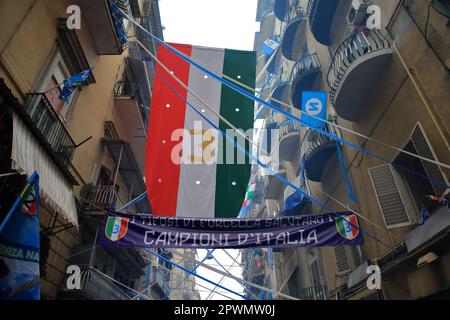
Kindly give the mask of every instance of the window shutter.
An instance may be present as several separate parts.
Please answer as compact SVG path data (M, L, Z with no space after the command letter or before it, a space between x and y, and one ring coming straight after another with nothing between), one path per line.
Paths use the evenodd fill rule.
M425 133L420 124L417 124L412 134L411 139L418 155L427 158L432 159L437 161L434 151L429 143ZM433 179L432 186L437 196L442 196L446 190L446 188L440 184L435 183L439 182L443 184L448 184L448 182L442 171L440 167L435 164L425 161L421 160L423 166L428 176Z
M340 246L342 247L334 247L334 251L336 260L337 269L338 273L342 273L350 271L350 267L345 247Z
M378 167L370 168L369 172L375 191L378 201L381 210L387 227L390 228L398 227L408 225L411 223L404 201L400 193L399 188L393 174L391 165L387 164Z

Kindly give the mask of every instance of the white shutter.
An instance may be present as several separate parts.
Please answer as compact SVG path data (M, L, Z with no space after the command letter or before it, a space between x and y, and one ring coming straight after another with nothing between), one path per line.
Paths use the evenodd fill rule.
M425 133L419 122L415 128L411 136L411 139L418 155L427 158L432 159L437 161L437 158ZM421 160L421 162L428 176L433 179L433 182L430 182L437 196L441 196L445 194L446 188L440 184L448 185L448 181L446 177L439 166L430 162ZM441 184L435 183L440 182Z
M411 223L410 217L407 211L404 199L400 192L398 183L394 176L392 167L389 163L381 166L372 168L369 169L369 174L371 178L379 206L383 215L387 228L392 228L410 225Z
M337 271L338 273L342 273L350 271L350 266L348 258L345 247L341 246L337 247L334 247L334 252L336 260Z

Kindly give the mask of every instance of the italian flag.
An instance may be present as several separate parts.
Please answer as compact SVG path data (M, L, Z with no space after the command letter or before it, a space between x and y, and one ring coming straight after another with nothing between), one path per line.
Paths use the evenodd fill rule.
M353 214L354 215L350 215L342 217L337 218L336 223L339 234L344 238L348 240L352 240L356 238L359 234L359 226L357 216Z
M255 182L251 182L248 187L245 197L245 199L242 205L242 208L246 207L249 203L250 200L253 196L256 189L256 184Z
M172 75L176 76L215 111L229 121L237 128L245 132L253 128L254 110L254 102L217 81L179 57L163 46L158 45L157 59L171 71L166 71L158 63L155 71L146 152L146 184L153 215L165 216L195 217L210 218L237 218L243 202L250 175L250 160L230 143L216 130L186 103L191 104L223 132L230 128L194 96L176 82ZM255 87L256 59L255 52L210 48L179 44L170 44L175 48L213 72L226 75L253 88ZM226 162L226 150L235 152L233 163ZM248 141L244 147L250 152L250 147ZM185 129L181 135L179 129ZM173 161L180 158L184 161Z
M106 224L105 233L108 238L112 241L117 241L124 237L127 232L128 228L128 223L129 219L127 218L115 217L108 217L107 223Z

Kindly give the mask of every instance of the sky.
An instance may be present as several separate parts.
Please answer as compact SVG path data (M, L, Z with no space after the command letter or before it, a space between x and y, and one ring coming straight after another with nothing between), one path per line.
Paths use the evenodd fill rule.
M202 46L246 50L253 50L255 32L259 31L259 25L256 21L257 0L159 0L162 23L164 30L164 40L168 42L182 43ZM227 270L234 261L221 250L214 251L214 256ZM200 267L197 271L200 275L217 283L221 282L222 276L205 268ZM225 278L221 285L242 294L243 290L241 285L233 279ZM242 270L237 263L228 271L241 279ZM216 286L197 278L197 283L212 289ZM218 289L217 291L240 301L242 299L222 289ZM207 260L206 264L223 271L215 260ZM203 288L199 288L202 299L206 299L210 293ZM206 254L206 250L198 250L197 260L201 260ZM218 294L213 294L210 300L223 299L228 299ZM227 250L233 258L239 254L239 250ZM240 257L236 260L240 262Z

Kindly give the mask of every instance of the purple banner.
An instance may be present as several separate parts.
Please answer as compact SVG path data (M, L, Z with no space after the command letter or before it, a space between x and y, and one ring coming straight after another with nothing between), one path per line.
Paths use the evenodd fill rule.
M346 213L318 215L251 219L211 219L155 216L114 213L105 214L104 229L99 240L101 247L182 248L229 248L270 247L277 248L300 247L343 246L363 244L364 240L356 215L345 212Z

